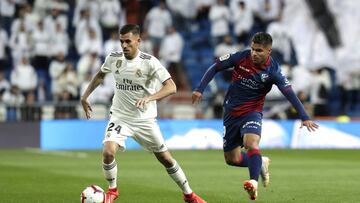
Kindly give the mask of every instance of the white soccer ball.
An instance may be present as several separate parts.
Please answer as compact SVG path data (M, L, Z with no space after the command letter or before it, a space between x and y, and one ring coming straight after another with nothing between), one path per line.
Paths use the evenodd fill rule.
M81 194L81 199L80 197L81 203L102 203L105 201L105 197L104 190L100 187L96 185L92 185L86 188L85 188Z

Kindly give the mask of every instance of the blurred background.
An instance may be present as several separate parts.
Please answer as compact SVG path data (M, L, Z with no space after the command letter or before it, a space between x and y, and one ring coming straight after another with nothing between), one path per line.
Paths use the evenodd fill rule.
M306 133L298 129L297 114L275 86L267 97L264 110L263 135L263 147L315 148L320 147L360 148L360 138L357 125L360 114L360 42L357 38L360 34L360 2L354 0L153 0L0 0L0 7L0 147L39 147L43 149L99 149L113 93L113 78L109 73L105 81L93 93L89 99L93 107L92 121L85 121L79 97L110 52L121 50L118 34L118 28L127 23L140 24L142 31L141 51L157 56L171 74L178 87L178 93L158 102L159 122L169 145L173 148L222 148L222 101L231 77L229 71L219 73L206 89L203 102L197 107L191 106L191 93L215 58L248 47L253 34L260 31L269 32L273 38L272 56L277 60L310 115L319 120L322 125L317 137L309 140L298 135ZM78 140L80 145L70 145ZM74 126L82 131L74 132Z

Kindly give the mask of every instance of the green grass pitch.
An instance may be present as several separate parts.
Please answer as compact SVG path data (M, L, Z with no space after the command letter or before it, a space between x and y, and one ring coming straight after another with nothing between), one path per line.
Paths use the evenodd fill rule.
M101 151L69 151L43 152L33 149L25 149L23 150L0 150L0 203L80 203L80 193L87 185L96 184L106 189L107 184L103 177L101 166ZM256 202L263 203L271 202L298 203L341 203L360 202L360 150L263 150L262 153L269 156L272 160L270 168L271 176L271 185L267 188L259 187L259 196ZM224 162L222 151L218 150L190 150L188 151L172 151L173 155L181 165L187 175L192 189L210 203L229 203L250 202L247 195L242 188L242 182L249 177L247 169L227 166ZM129 151L118 153L117 157L118 167L118 180L120 196L117 202L122 203L182 203L181 193L177 186L171 180L164 169L151 154L142 151Z

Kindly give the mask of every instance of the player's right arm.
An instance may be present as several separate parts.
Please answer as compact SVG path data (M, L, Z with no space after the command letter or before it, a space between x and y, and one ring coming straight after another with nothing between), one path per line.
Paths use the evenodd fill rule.
M234 54L227 54L218 58L215 63L210 66L207 70L203 76L199 85L197 86L193 92L192 97L192 104L196 104L200 102L202 98L202 94L205 89L209 83L214 77L216 73L227 69L233 67L235 64L235 60L236 60L245 56L245 51L241 51L243 52L238 52Z
M100 69L92 79L82 96L81 95L80 101L81 103L87 119L91 118L90 114L92 111L90 104L87 100L87 99L89 96L104 80L106 73L104 73Z

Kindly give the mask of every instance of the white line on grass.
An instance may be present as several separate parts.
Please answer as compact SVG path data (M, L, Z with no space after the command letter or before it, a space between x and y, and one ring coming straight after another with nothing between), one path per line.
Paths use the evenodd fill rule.
M84 152L80 152L64 151L42 151L41 149L37 148L25 148L25 151L28 152L38 154L49 155L65 157L78 158L87 158L88 156L88 154Z

